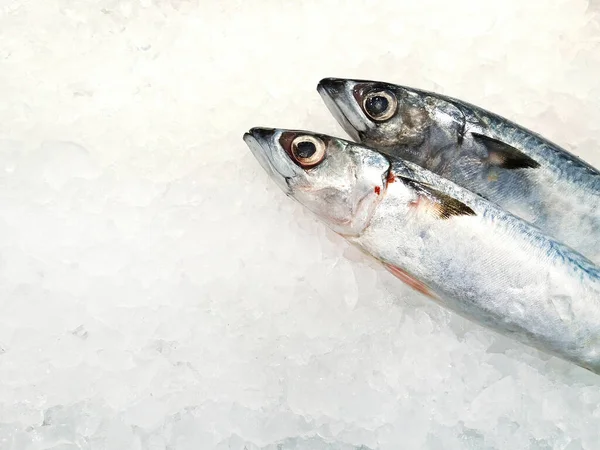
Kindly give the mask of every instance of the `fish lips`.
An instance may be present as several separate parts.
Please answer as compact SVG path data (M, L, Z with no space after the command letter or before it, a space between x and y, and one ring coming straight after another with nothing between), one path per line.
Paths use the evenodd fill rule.
M300 174L301 169L296 166L290 159L279 143L279 139L281 135L281 131L276 129L270 128L254 127L244 134L243 139L255 157L263 168L276 183L287 195L291 195L291 189L289 181Z
M356 84L354 81L336 78L325 78L320 81L317 86L317 90L330 112L350 137L356 141L361 141L361 132L367 131L367 124L362 116L362 112L355 99L353 91Z

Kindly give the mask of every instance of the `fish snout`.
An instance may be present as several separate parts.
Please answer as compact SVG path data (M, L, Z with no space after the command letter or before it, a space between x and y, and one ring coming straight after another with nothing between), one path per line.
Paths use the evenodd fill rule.
M278 141L278 137L282 131L274 128L254 127L244 134L243 139L259 163L266 172L288 196L291 191L287 181L298 175L300 169L294 165Z
M331 78L325 78L320 81L317 86L318 92L322 95L325 93L335 98L336 97L342 95L346 92L349 81L344 79L329 77Z
M353 93L355 84L354 81L336 78L325 78L318 83L317 90L324 102L330 112L350 137L356 141L360 141L360 132L366 130L366 123L361 117L360 107Z
M271 140L276 131L274 128L255 127L250 129L247 133L244 134L244 141L248 142L249 139L252 138L263 144Z

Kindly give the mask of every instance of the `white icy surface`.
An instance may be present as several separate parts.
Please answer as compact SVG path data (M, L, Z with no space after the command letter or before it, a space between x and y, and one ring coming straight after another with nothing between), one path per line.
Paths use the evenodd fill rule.
M343 135L314 90L319 78L333 76L387 80L461 97L514 119L600 166L600 21L598 0L482 1L320 1L96 0L3 0L0 4L0 450L158 449L599 449L600 435L600 378L470 324L424 300L369 263L280 192L250 154L240 137L251 126L293 127Z

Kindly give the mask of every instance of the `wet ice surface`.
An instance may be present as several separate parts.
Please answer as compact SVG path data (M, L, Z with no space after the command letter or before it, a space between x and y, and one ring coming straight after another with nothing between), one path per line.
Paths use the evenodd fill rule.
M284 7L278 2L213 2L162 0L76 2L71 0L36 2L6 0L0 10L0 449L393 449L596 449L600 438L600 377L477 327L418 297L314 220L269 180L240 138L252 126L293 127L344 135L315 92L316 81L325 76L382 79L456 96L503 114L541 133L598 166L600 133L600 19L594 12L600 5L581 1L527 2L425 1L403 6L392 2L298 2Z

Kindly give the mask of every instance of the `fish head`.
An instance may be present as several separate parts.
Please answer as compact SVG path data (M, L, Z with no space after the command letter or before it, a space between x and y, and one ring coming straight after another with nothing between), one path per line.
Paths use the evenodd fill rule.
M417 146L423 142L427 135L428 128L432 122L430 100L420 92L409 88L382 82L333 78L325 78L319 82L317 89L331 113L350 136L355 140L383 151L400 146Z
M357 236L367 227L374 210L384 194L391 164L385 156L366 147L333 137L305 131L264 128L254 128L244 135L244 140L263 168L287 195L293 198L315 214L337 233L347 236Z

